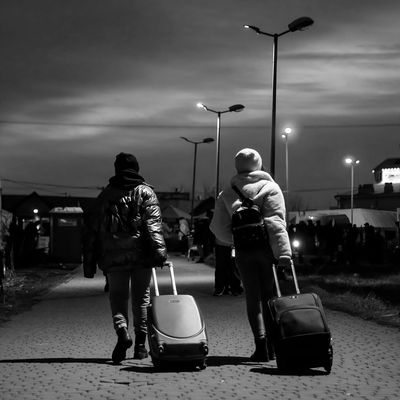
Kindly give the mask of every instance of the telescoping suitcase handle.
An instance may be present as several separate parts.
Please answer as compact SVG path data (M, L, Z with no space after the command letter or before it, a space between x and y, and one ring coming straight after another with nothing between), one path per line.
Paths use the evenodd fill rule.
M276 268L276 267L273 263L273 267L272 265L274 279L277 291L277 295L278 297L282 297L282 296L279 284ZM298 283L294 265L292 260L291 262L291 269L293 277L296 293L296 294L300 294Z
M172 285L173 295L177 295L177 292L175 278L174 274L173 263L169 261L166 261L163 266L164 266L168 267L170 274L171 283ZM155 268L152 268L152 275L155 291L155 295L159 297L159 291L157 277Z

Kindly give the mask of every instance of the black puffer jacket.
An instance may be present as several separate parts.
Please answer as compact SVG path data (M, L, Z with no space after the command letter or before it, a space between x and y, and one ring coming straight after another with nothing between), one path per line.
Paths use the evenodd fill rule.
M84 277L93 277L96 270L96 265L105 273L120 270L129 270L137 268L149 268L162 265L167 258L167 252L162 230L161 212L156 194L150 186L138 175L138 179L131 179L127 180L120 176L111 178L110 183L97 198L95 208L86 221L84 237Z

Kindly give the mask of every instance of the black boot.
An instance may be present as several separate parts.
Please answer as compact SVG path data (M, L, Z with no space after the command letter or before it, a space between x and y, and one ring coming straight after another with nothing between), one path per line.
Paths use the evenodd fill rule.
M135 338L134 355L134 359L143 359L148 357L148 353L145 344L147 334L143 332L137 332Z
M131 347L133 343L132 339L129 334L127 328L124 327L120 328L116 331L118 338L118 340L112 354L112 361L116 364L118 364L126 358L126 353L127 349Z
M264 362L268 362L269 360L268 354L267 343L266 338L257 338L259 339L255 339L255 344L256 348L254 353L249 358L253 361Z

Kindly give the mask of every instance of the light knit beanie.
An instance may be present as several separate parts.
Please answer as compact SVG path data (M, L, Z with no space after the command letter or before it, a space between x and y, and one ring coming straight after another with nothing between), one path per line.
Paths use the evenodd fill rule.
M238 173L243 173L261 170L262 166L262 159L259 153L255 150L248 148L246 148L241 150L236 154L235 159L235 166Z

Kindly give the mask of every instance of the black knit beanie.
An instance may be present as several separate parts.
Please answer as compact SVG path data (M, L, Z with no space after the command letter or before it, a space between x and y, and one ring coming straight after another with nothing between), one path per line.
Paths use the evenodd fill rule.
M117 155L114 164L116 174L120 171L127 170L132 170L138 173L139 171L139 164L135 156L131 154L121 152Z

